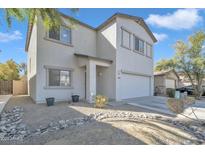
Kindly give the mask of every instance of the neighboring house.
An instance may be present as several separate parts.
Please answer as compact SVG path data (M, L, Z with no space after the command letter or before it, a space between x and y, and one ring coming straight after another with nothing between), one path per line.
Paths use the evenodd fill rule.
M179 75L180 81L180 87L192 86L192 85L188 77L186 77L188 76L183 73L185 72L178 72L177 74ZM205 87L205 79L203 79L202 86ZM196 84L195 81L194 84Z
M90 103L92 99L92 95L100 94L117 101L124 99L153 95L154 84L153 73L153 44L157 41L153 34L148 27L142 18L123 14L115 14L98 27L94 28L82 22L72 18L76 22L71 27L68 19L71 19L71 17L61 14L65 24L61 26L58 30L51 30L47 31L43 26L42 22L39 18L34 25L29 25L26 44L26 50L28 53L28 82L29 94L35 102L39 103L44 102L46 97L55 97L57 101L65 100L69 100L72 94L79 94L81 99L85 99Z
M165 70L167 71L154 72L154 86L155 90L154 88L156 94L165 95L166 95L166 89L169 88L175 89L179 87L179 82L180 80L178 74L173 70Z

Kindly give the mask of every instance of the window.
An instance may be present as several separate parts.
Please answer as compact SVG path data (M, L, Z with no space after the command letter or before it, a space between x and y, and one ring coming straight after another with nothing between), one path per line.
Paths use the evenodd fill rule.
M146 55L146 56L151 58L152 56L152 46L151 45L147 43L146 46L147 44L146 50L147 48L146 52L147 50Z
M124 47L130 49L130 43L131 37L131 33L130 33L127 31L123 29L122 30L122 37L121 42L122 40L121 44L123 48Z
M49 38L57 40L60 40L60 29L58 28L52 28L54 29L50 29L49 32Z
M140 39L135 36L134 37L134 50L140 52L144 54L145 49L144 48L144 41Z
M67 28L63 27L61 27L60 33L61 35L60 36L61 38L60 39L62 42L71 44L71 30Z
M57 40L62 42L64 43L71 44L71 29L67 28L63 26L58 27L60 28L54 28L49 30L48 38L49 37L51 39Z
M48 72L48 86L51 87L70 87L71 85L71 70L65 70L55 69L51 69L49 68L47 72Z

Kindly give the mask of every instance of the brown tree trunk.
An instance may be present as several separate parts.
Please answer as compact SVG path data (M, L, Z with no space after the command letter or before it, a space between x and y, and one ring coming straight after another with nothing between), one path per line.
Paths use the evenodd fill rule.
M195 93L194 91L195 95L195 98L198 100L200 100L202 93L201 85L195 85L194 89Z

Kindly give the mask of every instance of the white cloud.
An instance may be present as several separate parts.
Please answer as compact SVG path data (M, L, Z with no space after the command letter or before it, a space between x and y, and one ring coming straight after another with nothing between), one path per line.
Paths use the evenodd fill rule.
M153 25L157 25L157 26L166 28L171 29L177 30L182 29L189 29L195 26L198 22L202 20L202 18L199 14L199 9L179 9L177 10L171 14L169 13L165 15L151 14L149 16L146 20L147 23Z
M158 41L159 42L164 40L168 38L169 37L165 34L161 33L153 33L156 38Z
M11 32L13 33L6 33L0 32L0 42L7 42L15 40L18 40L22 39L22 33L20 31L16 30L16 31Z

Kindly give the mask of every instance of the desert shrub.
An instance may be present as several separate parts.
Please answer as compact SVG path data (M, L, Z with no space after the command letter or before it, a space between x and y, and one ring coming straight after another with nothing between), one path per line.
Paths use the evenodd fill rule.
M175 89L171 88L167 88L166 91L166 95L169 97L174 98L175 96Z
M204 125L204 122L203 122L199 119L191 105L195 103L195 99L192 97L185 97L187 98L179 99L171 98L167 100L167 105L169 109L170 110L174 113L179 114L187 118L192 120L197 120L198 123ZM188 108L188 105L191 109L192 114L195 116L195 119L193 119L191 116L190 118L190 114L188 115L183 114L184 111L187 106Z
M185 97L183 100L184 104L188 106L194 104L195 102L195 98L191 97Z
M98 95L95 97L95 107L100 108L101 108L105 107L106 103L107 105L108 99L106 96Z
M184 109L184 101L180 99L171 98L167 100L167 105L169 109L170 110L174 113L179 114L183 113Z

